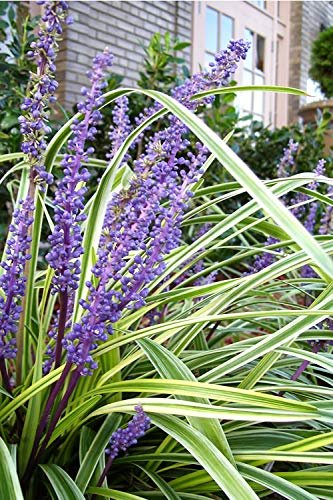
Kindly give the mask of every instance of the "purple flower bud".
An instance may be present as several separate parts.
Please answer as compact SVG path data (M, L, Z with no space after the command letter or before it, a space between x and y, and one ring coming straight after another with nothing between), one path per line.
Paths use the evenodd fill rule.
M15 335L17 331L18 320L21 312L21 303L25 290L25 284L24 269L26 261L31 258L29 252L31 238L29 236L29 228L33 221L31 214L34 210L33 201L29 197L20 201L13 214L13 222L10 226L10 237L7 242L6 253L6 257L1 265L4 271L0 278L0 287L4 293L0 295L0 358L14 358L16 353Z
M290 170L293 166L295 162L295 158L294 157L297 153L299 146L299 144L290 139L287 147L283 151L283 155L280 160L277 167L277 177L280 178L286 177L290 175Z
M50 102L54 102L54 93L57 87L57 83L52 74L55 70L54 62L58 48L59 36L62 32L61 23L66 20L68 6L67 2L61 1L41 1L40 4L44 6L44 13L41 19L38 34L38 41L31 43L31 50L26 54L30 58L34 58L37 66L37 72L31 73L29 87L32 93L30 98L25 98L21 108L24 113L20 118L21 132L23 135L22 151L28 156L28 161L31 168L31 178L36 181L50 183L53 179L50 174L45 175L45 167L41 161L42 153L46 149L44 137L50 130L46 123L47 113L47 108ZM40 121L36 120L41 117Z
M121 451L126 452L131 446L135 445L140 438L144 436L144 435L150 427L151 419L146 415L141 406L136 406L135 409L136 413L132 419L129 422L125 428L119 429L113 433L110 439L109 445L106 450L106 454L110 456L111 460L113 460L118 456Z
M113 158L113 157L131 131L131 126L130 121L128 115L128 98L124 96L117 99L115 105L112 116L113 116L113 124L110 128L109 137L111 141L112 148L108 158ZM128 154L124 159L126 162L129 158Z

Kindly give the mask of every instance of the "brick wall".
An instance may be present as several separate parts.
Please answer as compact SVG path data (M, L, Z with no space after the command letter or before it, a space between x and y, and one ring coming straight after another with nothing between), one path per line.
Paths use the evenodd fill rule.
M310 67L311 49L312 42L317 36L322 28L333 25L333 4L328 1L291 1L291 20L290 49L290 86L296 87L306 90L307 86L308 72ZM290 96L288 113L290 122L297 119L297 113L300 106L305 103L304 98L294 96Z
M81 87L86 84L85 74L91 63L92 57L107 45L115 57L113 71L118 74L124 76L123 85L134 85L142 65L144 52L142 45L146 46L154 32L164 33L167 31L185 41L191 41L192 29L192 1L96 1L92 2L80 1L71 1L70 6L70 12L75 21L73 25L67 27L58 60L58 78L61 83L59 91L60 102L65 103L66 108L71 108L78 100ZM187 64L190 65L190 47L186 51Z

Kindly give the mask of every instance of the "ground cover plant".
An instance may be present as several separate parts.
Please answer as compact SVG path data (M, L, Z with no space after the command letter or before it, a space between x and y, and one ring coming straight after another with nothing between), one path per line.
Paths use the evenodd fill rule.
M115 499L165 498L174 499L230 498L235 499L279 498L300 499L331 498L333 457L331 325L333 264L331 179L325 175L323 160L309 172L294 174L292 167L298 144L292 140L281 154L278 178L261 181L228 146L229 137L219 138L195 112L211 104L215 96L230 92L228 85L240 60L246 57L249 46L242 40L232 40L207 71L194 75L167 94L155 90L122 88L103 93L112 55L108 49L94 58L89 76L90 87L83 88L77 114L48 142L48 115L57 86L54 75L57 50L64 23L70 21L67 2L45 2L37 37L27 55L36 62L21 109L22 151L14 155L18 162L2 182L7 182L11 173L22 172L2 261L0 283L0 370L1 374L0 435L0 498ZM103 106L112 106L114 117L107 160L94 159L93 145ZM133 124L128 118L128 95L139 91L154 102ZM205 184L205 175L217 160L234 180L220 184ZM154 133L134 162L129 155L152 124L163 117L163 127ZM89 168L103 168L101 179L91 195L89 189ZM231 213L224 212L224 203L247 194L249 200ZM254 91L303 93L299 90L274 87L250 87ZM48 243L41 241L42 222L49 224ZM233 93L249 89L236 86Z

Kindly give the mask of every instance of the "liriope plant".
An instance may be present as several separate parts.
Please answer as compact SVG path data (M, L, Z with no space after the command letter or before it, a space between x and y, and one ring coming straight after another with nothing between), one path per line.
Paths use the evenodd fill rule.
M22 153L0 156L0 161L20 161L2 178L14 195L14 212L2 258L0 308L1 431L0 450L0 499L47 498L180 499L227 498L235 499L278 498L301 499L332 498L333 462L331 347L333 337L329 319L332 312L333 243L329 233L332 222L331 180L318 169L309 174L285 175L274 181L260 181L228 146L228 137L220 138L207 127L198 112L218 94L231 92L227 85L240 59L245 58L249 45L241 40L230 42L207 71L193 76L169 95L150 90L118 89L103 95L104 79L113 59L108 49L95 57L78 111L48 143L48 109L56 92L55 59L63 21L69 21L66 2L45 2L38 37L28 56L36 59L37 70L31 77L27 95L21 107ZM93 159L93 143L101 118L100 107L114 106L114 126L110 132L110 153L105 161ZM132 93L141 92L155 103L132 125L126 116ZM320 231L304 226L297 218L296 208L303 205L309 212L320 205L323 213ZM204 184L205 172L218 160L235 181L211 186ZM263 91L302 94L299 90L277 87L232 87L232 92ZM88 197L89 167L98 167L104 171L92 195ZM232 213L224 213L224 201L248 194L248 201ZM135 149L141 136L147 137L145 150L133 161ZM43 258L42 235L48 227L48 254ZM163 127L153 132L150 126L164 116ZM281 159L280 167L293 154L289 149ZM21 172L18 190L11 178ZM54 182L54 167L61 169L60 178ZM259 266L262 255L273 257Z

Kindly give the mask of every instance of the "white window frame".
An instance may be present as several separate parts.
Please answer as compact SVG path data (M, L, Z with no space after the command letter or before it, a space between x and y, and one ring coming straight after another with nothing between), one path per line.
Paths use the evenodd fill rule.
M234 38L244 38L245 27L265 38L265 85L282 85L287 86L289 82L289 15L290 9L289 2L282 2L280 6L281 14L278 18L278 2L271 0L266 1L265 11L248 0L240 1L230 1L209 0L193 2L192 58L192 71L196 72L205 66L205 16L206 8L210 7L234 19ZM264 123L276 126L286 125L288 118L287 96L282 94L264 93ZM279 53L283 53L283 58L279 59L279 75L276 74L277 42L278 36L281 41ZM242 85L243 62L241 62L234 78Z

